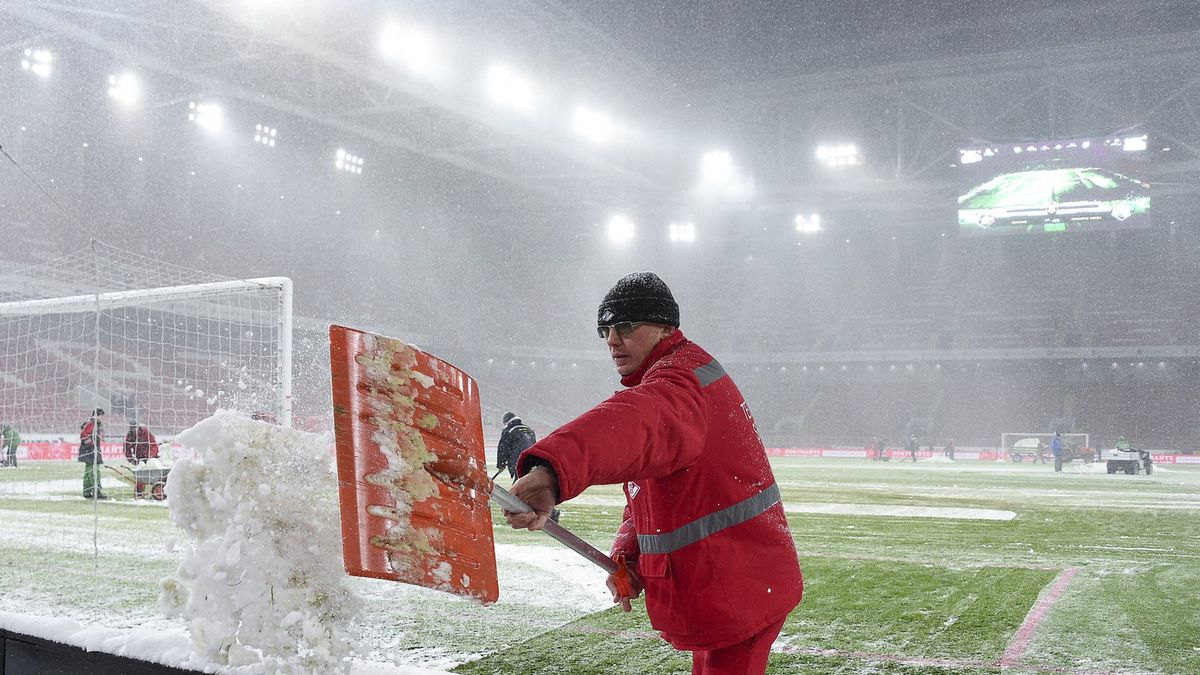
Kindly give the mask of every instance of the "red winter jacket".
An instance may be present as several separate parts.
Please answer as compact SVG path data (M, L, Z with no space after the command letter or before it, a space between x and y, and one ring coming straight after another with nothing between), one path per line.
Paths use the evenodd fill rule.
M159 447L154 436L145 425L140 425L135 428L131 428L126 435L123 448L125 457L129 463L134 464L146 461L150 458L157 458L159 453Z
M557 474L562 502L575 497L590 485L623 483L628 504L612 550L636 561L644 583L647 609L653 627L678 649L715 649L741 642L789 613L801 600L803 584L797 556L766 454L743 396L716 360L677 331L656 346L638 371L621 379L626 388L536 443L519 459L519 471L523 476L535 456L549 462Z

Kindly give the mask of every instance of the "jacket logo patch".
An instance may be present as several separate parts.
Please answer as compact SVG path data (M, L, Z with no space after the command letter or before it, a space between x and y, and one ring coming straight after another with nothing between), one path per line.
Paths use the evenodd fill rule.
M637 495L640 490L640 486L630 480L627 484L627 490L630 500L634 499Z

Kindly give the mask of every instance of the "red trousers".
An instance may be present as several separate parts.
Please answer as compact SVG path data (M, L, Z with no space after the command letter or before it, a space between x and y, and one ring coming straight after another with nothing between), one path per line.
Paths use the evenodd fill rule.
M742 642L719 649L693 651L692 675L761 675L765 673L771 646L781 630L787 615Z

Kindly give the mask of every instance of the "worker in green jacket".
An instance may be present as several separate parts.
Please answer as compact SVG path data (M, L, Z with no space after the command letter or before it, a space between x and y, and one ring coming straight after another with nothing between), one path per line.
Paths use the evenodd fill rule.
M19 433L11 424L5 423L0 424L0 466L9 466L15 468L17 465L17 449L20 444L21 439Z

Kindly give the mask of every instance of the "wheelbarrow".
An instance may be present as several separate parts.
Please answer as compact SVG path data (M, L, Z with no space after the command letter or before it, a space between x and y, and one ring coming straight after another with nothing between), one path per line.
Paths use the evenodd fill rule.
M166 500L165 487L170 467L158 467L114 465L102 465L120 480L134 488L135 498L142 498L146 493L148 487L150 497L157 501Z

